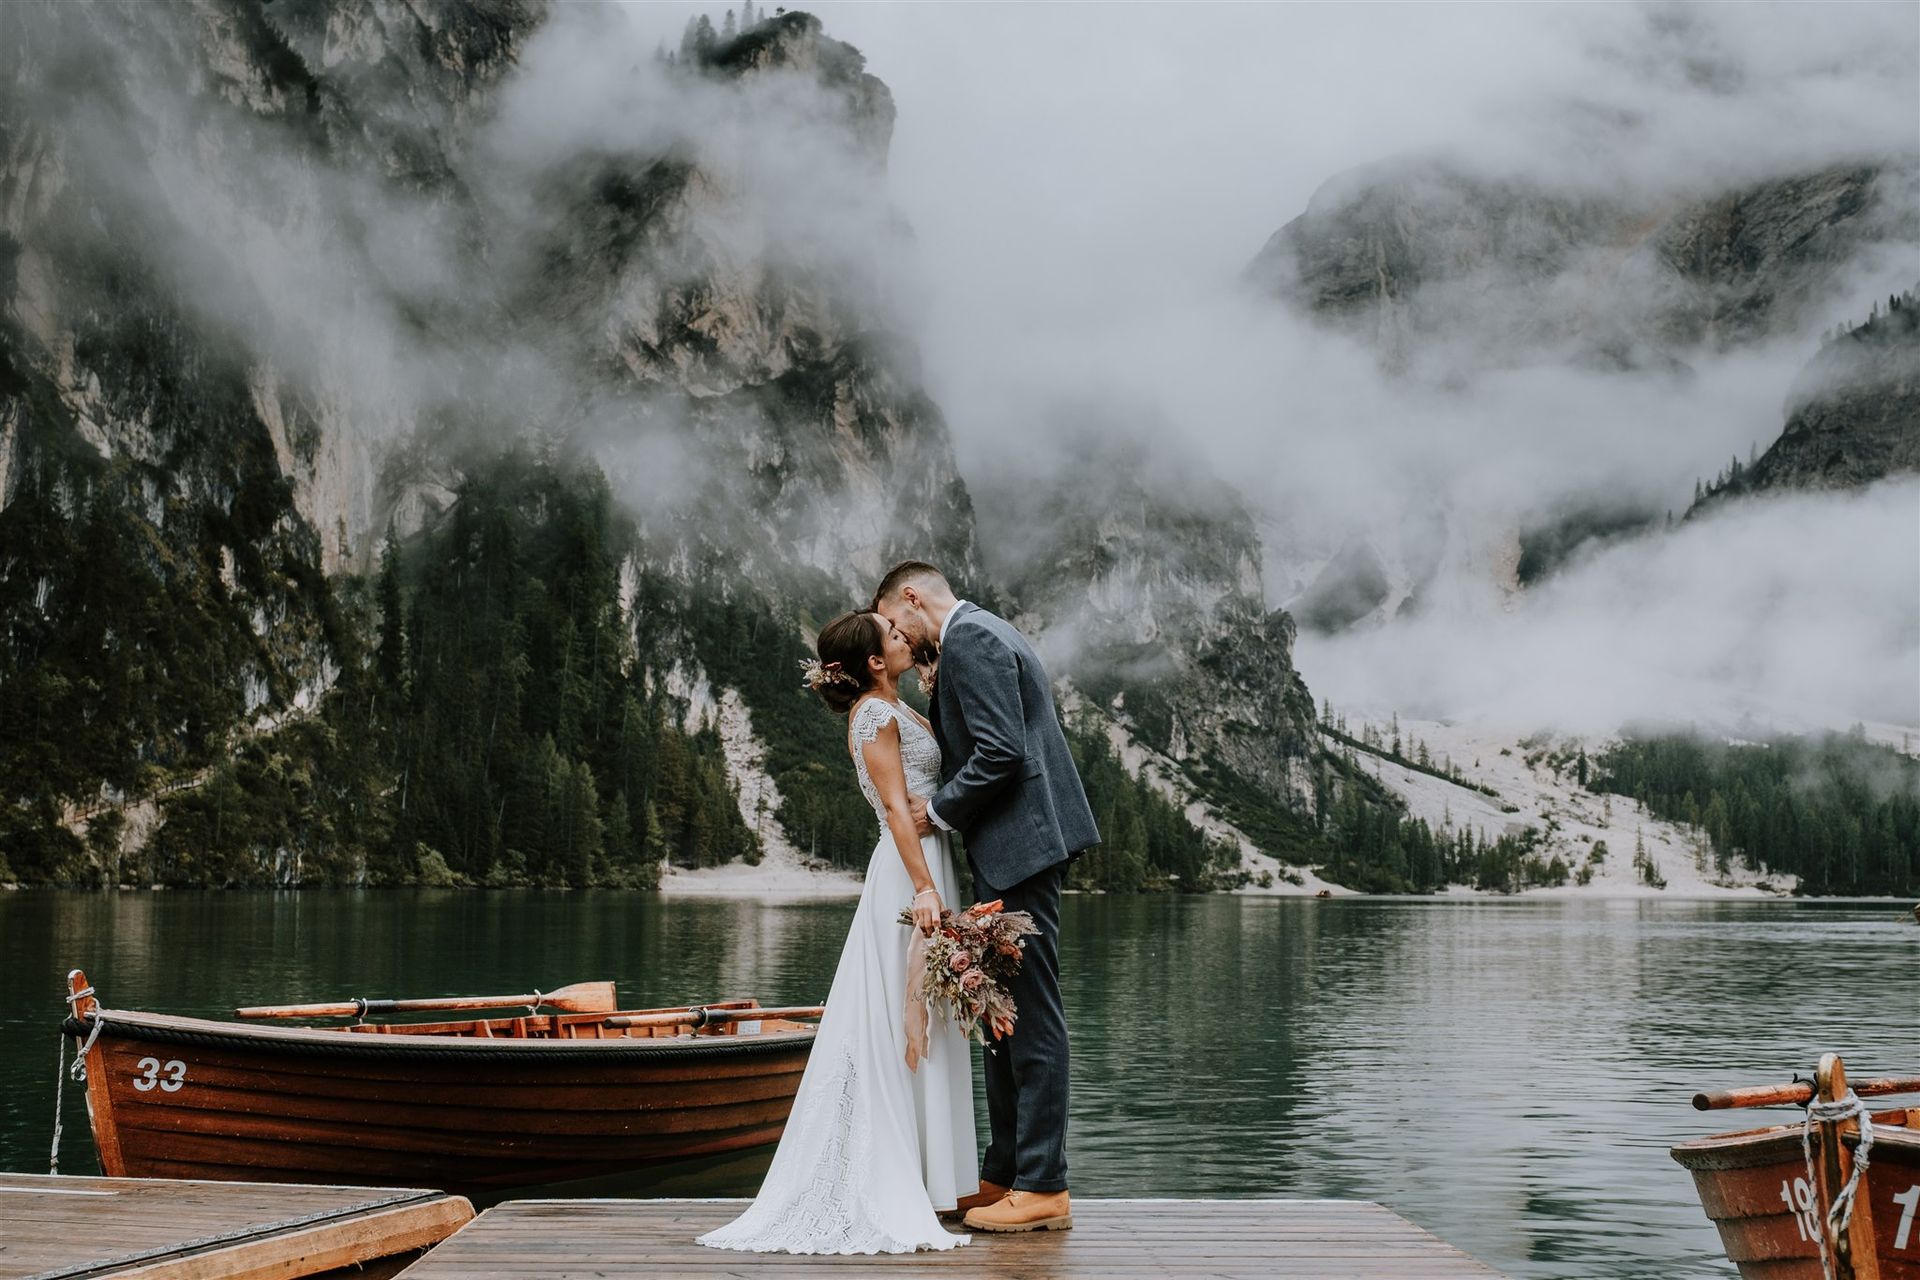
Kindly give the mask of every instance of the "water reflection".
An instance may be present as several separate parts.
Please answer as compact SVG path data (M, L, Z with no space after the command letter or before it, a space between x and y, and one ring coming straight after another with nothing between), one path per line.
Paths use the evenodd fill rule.
M1381 1200L1518 1278L1731 1276L1668 1145L1730 1124L1686 1106L1696 1087L1777 1080L1835 1047L1862 1073L1913 1068L1920 1007L1914 979L1920 932L1887 904L1072 898L1066 903L1063 971L1073 1038L1072 1178L1078 1193L1132 1196L1356 1196ZM853 903L660 900L628 894L420 893L0 894L0 1168L43 1169L51 1122L54 1030L66 967L83 964L111 1004L218 1016L238 1004L349 996L522 990L611 977L629 1005L751 994L771 1003L807 1003L824 997ZM750 1161L666 1186L682 1193L750 1190L761 1166ZM65 1168L90 1168L84 1109L70 1093Z

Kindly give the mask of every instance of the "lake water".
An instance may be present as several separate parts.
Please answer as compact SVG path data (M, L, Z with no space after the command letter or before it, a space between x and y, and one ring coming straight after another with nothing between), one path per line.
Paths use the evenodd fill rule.
M1915 1070L1920 1013L1920 933L1899 903L1073 897L1063 913L1063 972L1074 1050L1070 1153L1073 1191L1086 1195L1355 1197L1378 1200L1515 1277L1642 1280L1733 1275L1667 1146L1684 1137L1747 1126L1747 1116L1701 1116L1687 1105L1695 1088L1783 1081L1833 1048L1860 1074ZM84 966L108 1005L217 1016L237 1005L338 997L520 991L614 978L628 1007L749 993L773 1004L823 999L853 903L768 904L607 893L306 892L295 894L0 892L0 1168L45 1171L64 972ZM83 1105L69 1089L63 1170L94 1172Z

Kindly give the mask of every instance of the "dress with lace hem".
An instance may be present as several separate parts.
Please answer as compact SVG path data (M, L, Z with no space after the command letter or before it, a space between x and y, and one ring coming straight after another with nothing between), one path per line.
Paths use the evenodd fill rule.
M884 809L860 751L890 722L899 724L902 764L909 792L931 796L939 783L940 751L926 727L897 704L871 697L854 709L849 726L860 787L881 823L880 835L788 1123L760 1192L747 1210L728 1224L697 1238L702 1245L743 1251L806 1254L868 1254L944 1250L968 1243L970 1237L946 1231L935 1214L977 1190L970 1047L953 1022L932 1022L928 1056L915 1072L905 1065L906 958L912 927L898 923L898 913L911 902L913 886L884 822ZM922 840L923 855L944 903L958 903L947 839L937 835Z

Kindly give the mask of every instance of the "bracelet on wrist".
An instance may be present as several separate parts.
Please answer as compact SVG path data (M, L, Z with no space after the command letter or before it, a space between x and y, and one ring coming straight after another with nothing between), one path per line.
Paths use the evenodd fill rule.
M918 891L914 896L915 901L922 897L931 895L937 896L939 891L935 888L929 888Z

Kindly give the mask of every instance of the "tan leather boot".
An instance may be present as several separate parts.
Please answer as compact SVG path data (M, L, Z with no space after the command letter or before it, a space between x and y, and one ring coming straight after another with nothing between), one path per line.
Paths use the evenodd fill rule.
M1019 1232L1039 1230L1066 1230L1072 1227L1069 1195L1066 1191L1044 1192L1013 1190L998 1202L966 1213L964 1225L970 1229L993 1232Z
M939 1215L942 1219L954 1219L961 1218L970 1211L997 1203L1008 1194L1010 1188L981 1179L978 1192L959 1199L955 1208L941 1211Z

